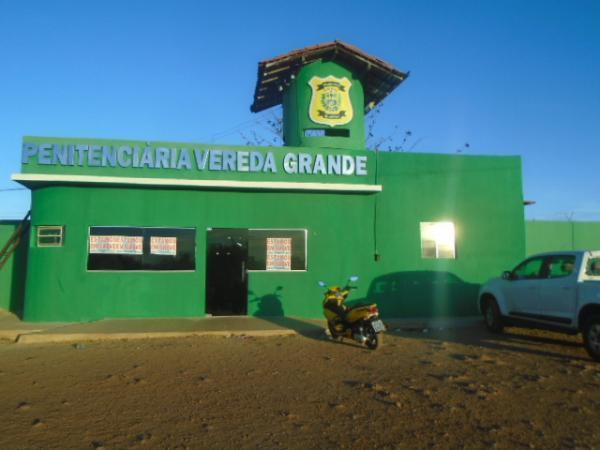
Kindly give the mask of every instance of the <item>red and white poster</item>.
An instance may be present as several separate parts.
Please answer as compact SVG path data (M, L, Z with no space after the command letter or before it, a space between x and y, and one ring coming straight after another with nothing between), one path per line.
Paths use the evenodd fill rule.
M143 252L143 236L115 236L91 235L89 238L89 254L122 254L141 255Z
M269 271L287 271L291 270L292 246L292 238L267 238L267 247L266 270Z
M177 237L165 237L151 236L150 241L150 253L157 255L163 255L176 256L177 252Z

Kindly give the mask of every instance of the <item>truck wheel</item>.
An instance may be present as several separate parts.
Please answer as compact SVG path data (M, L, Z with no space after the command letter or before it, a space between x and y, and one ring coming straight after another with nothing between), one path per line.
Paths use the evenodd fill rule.
M497 333L501 333L504 327L501 316L499 308L494 298L487 298L484 304L483 311L484 321L487 329L492 332Z
M600 315L596 315L588 318L585 322L583 329L583 337L584 345L589 355L596 361L600 361Z

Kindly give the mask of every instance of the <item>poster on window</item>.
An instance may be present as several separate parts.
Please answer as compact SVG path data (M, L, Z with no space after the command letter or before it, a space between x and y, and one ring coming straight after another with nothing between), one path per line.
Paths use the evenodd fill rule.
M176 256L177 252L177 237L167 237L151 236L150 241L150 253L155 255L159 255Z
M292 250L292 238L267 238L267 247L266 270L269 271L286 271L291 270Z
M91 235L89 238L89 254L117 254L140 255L143 253L143 236L119 236L97 235Z

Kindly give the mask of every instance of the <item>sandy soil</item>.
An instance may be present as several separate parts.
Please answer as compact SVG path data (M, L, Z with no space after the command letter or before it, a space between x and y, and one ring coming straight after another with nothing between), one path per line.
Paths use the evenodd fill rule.
M354 345L332 342L319 332L297 337L198 337L194 338L35 345L0 343L0 448L408 448L600 448L600 364L590 361L577 338L550 333L512 329L496 337L479 328L444 330L398 330L385 336L385 344L375 352Z

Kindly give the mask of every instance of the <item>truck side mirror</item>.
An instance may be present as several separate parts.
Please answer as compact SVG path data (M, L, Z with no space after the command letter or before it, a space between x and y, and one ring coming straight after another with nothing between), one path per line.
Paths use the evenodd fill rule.
M510 271L504 271L502 274L502 279L507 280L511 280L513 279L512 272Z

